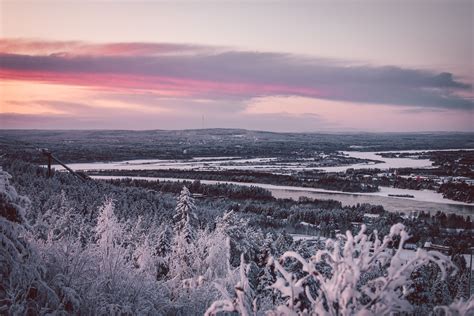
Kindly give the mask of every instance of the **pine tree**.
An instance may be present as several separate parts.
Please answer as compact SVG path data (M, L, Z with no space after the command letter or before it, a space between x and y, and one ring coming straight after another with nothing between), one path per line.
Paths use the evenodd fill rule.
M275 241L274 245L275 251L275 256L279 256L289 249L291 249L291 246L293 242L293 238L285 231L283 231L278 237Z
M170 230L168 225L162 225L159 233L157 239L156 255L160 256L160 257L164 258L168 255L171 250L172 237L172 233Z
M178 202L175 210L175 214L173 217L174 222L175 234L180 235L187 243L191 243L195 238L195 226L197 219L195 212L195 207L194 200L190 192L187 187L183 186L183 188L178 198Z
M269 257L275 255L275 251L273 245L273 237L271 233L267 233L265 239L261 248L258 254L257 260L258 260L257 264L260 266L265 266L267 263Z
M460 277L457 284L456 299L458 300L463 299L467 300L469 297L469 272L465 271Z
M173 218L174 224L173 251L170 258L170 271L173 276L177 276L180 279L188 278L193 276L192 265L193 267L193 260L192 255L193 251L192 247L196 237L196 233L194 225L197 220L194 210L195 208L194 201L189 190L184 186L178 198L178 202L175 210L175 214Z

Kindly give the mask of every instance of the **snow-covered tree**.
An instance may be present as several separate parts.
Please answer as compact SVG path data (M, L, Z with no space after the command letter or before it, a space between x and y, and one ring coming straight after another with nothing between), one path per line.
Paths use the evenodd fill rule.
M291 249L292 243L293 243L293 239L286 231L282 231L278 236L274 243L275 256L279 256L281 255L289 249Z
M154 241L155 246L156 266L156 271L157 275L156 275L158 279L163 279L167 274L169 270L169 265L170 265L169 261L171 253L173 238L172 233L167 224L165 224L160 226L159 231L156 235L156 239Z
M159 231L157 235L156 246L156 254L161 257L164 258L168 256L171 250L172 246L172 237L173 239L172 233L168 225L164 225L160 226Z
M55 310L59 308L60 302L59 298L52 288L44 280L42 274L42 268L39 264L35 253L26 237L29 226L25 218L25 213L30 204L29 199L18 194L16 190L10 183L11 176L0 168L0 290L0 313L8 315L15 315L40 314L43 309Z
M126 262L126 249L122 247L122 240L124 235L124 231L121 223L119 222L114 213L114 204L111 199L107 199L100 210L95 231L97 240L95 248L95 253L97 257L100 275L98 276L103 280L99 284L100 288L97 290L102 290L104 286L109 289L113 289L121 286L124 276L128 273L131 263Z
M259 252L257 256L257 262L260 266L264 266L267 264L268 260L271 256L275 255L275 252L273 244L274 240L273 241L273 236L271 233L267 233L264 240Z
M281 275L273 286L287 298L286 304L279 306L275 309L275 313L301 313L303 299L309 301L311 311L324 311L329 315L345 315L361 313L370 314L389 314L395 312L408 312L413 308L406 299L411 272L417 267L432 261L440 267L442 277L446 277L446 268L452 266L448 257L436 252L429 252L419 249L413 258L406 260L402 258L403 245L409 237L401 223L392 227L389 234L380 240L375 231L373 235L365 235L365 225L355 237L348 231L345 236L340 235L338 240L328 240L324 250L318 250L308 261L295 252L287 252L279 260L293 259L298 261L302 266L304 276L300 277L286 271L276 259L273 263ZM386 268L384 275L371 280L361 286L358 281L362 275L377 266L381 266ZM320 262L324 262L331 267L331 275L327 276L319 272L315 265ZM313 279L318 285L317 293L312 292L307 285L308 279ZM395 238L400 238L399 246L394 250L389 248ZM364 299L365 295L369 300Z
M197 258L192 257L195 250L194 243L196 239L196 231L195 224L197 220L195 213L195 209L194 200L189 190L184 186L178 198L174 216L173 215L174 227L174 236L172 246L172 253L170 257L170 269L171 275L175 276L180 280L193 277L193 267Z
M121 222L120 224L114 213L114 204L112 200L108 199L101 208L99 214L95 231L96 231L97 243L98 248L102 251L105 256L107 256L115 249L121 246L123 237L124 236L124 232Z
M250 225L248 219L244 219L236 215L233 211L227 212L216 220L216 231L221 231L230 238L230 256L231 266L238 267L241 254L245 254L246 258L255 258L263 243L264 237L261 232ZM241 228L245 227L245 229Z
M157 276L157 259L154 254L153 247L151 246L147 237L145 237L143 241L136 249L134 253L134 258L136 262L138 270L146 276L155 279Z
M195 207L194 200L191 193L187 187L183 186L183 188L178 198L177 204L173 218L174 223L175 227L175 235L181 235L181 238L188 243L191 243L195 238L195 227L197 219L195 212Z
M227 293L223 293L226 297L225 299L214 302L207 310L205 314L207 316L217 315L220 312L237 312L243 316L247 316L254 315L256 311L254 292L249 282L248 275L250 265L245 263L243 253L241 256L241 262L239 270L240 279L235 288L235 294L233 298Z
M231 272L230 261L230 238L220 229L216 229L214 232L210 233L207 242L207 256L205 260L206 266L207 266L206 277L210 279L223 278L227 276Z
M436 263L441 272L441 277L445 278L447 269L453 267L449 258L437 252L429 252L419 249L413 258L405 259L401 255L404 243L409 237L401 223L392 227L389 234L382 239L377 236L377 232L367 236L364 225L360 232L354 237L349 231L344 235L339 235L337 240L327 240L325 249L317 250L315 254L308 259L293 251L286 252L278 260L272 258L269 264L274 267L278 274L276 281L272 286L285 299L284 303L273 307L268 313L273 315L382 315L400 312L411 312L413 308L407 299L409 292L410 277L413 270L430 262ZM214 303L208 313L214 313L218 311L241 311L237 306L236 301L228 299ZM285 264L288 260L298 262L301 271L289 271L285 268ZM367 277L367 273L372 270L382 267L384 272L373 276ZM321 272L320 267L322 263L331 269L328 273ZM394 250L390 248L395 239L399 239L399 245Z

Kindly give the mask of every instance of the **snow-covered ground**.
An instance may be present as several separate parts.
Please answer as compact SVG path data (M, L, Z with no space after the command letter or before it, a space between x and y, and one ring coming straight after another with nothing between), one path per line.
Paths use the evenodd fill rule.
M276 158L258 158L246 159L227 157L199 157L187 160L159 160L147 159L112 162L75 163L68 164L68 166L74 170L82 170L86 171L97 170L165 170L169 169L190 170L196 169L199 170L214 170L218 168L222 170L229 169L238 169L249 170L254 169L269 168L268 163L276 160ZM54 169L62 170L64 169L61 165L54 165Z
M445 150L415 150L393 151L364 152L356 151L343 151L341 153L349 157L361 159L365 159L383 161L380 163L363 163L346 166L341 166L318 168L327 172L343 172L350 168L356 169L375 168L383 169L398 168L432 168L432 162L428 159L399 158L392 158L382 157L379 153L417 153L424 152L465 150L470 151L474 149L447 149Z
M316 236L300 234L290 234L295 242L298 241L302 240L307 241L312 241L323 240L323 238Z
M374 152L345 151L340 153L348 157L381 161L380 163L371 162L369 163L358 163L349 165L341 166L320 167L315 165L317 161L310 159L304 159L292 162L279 162L277 158L272 157L245 159L238 157L197 157L185 160L173 160L145 159L114 162L74 163L68 165L75 170L133 170L137 169L146 170L164 170L168 169L191 170L255 170L273 172L311 170L322 170L328 172L343 172L350 168L356 169L375 168L383 169L396 168L432 168L432 163L427 159L401 158L386 158L377 154L382 153L408 153L436 151L434 150L424 150L422 151L396 151ZM61 170L62 166L54 165L56 169Z

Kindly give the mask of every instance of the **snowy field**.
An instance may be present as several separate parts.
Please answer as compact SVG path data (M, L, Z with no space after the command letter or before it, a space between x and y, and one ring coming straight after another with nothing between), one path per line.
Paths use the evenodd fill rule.
M328 172L344 172L350 168L356 169L375 168L383 169L396 168L431 168L432 164L430 160L426 159L404 158L389 158L383 157L377 154L384 153L408 153L438 151L440 150L427 150L419 151L410 150L406 151L363 152L355 151L344 151L340 153L350 158L373 160L381 161L378 163L373 162L367 163L359 163L341 166L315 166L318 161L311 159L304 159L293 162L279 162L277 158L273 157L243 159L240 157L197 157L185 160L162 160L146 159L111 162L76 163L68 164L72 169L77 170L163 170L171 169L186 170L254 170L272 172L312 170L320 170ZM62 166L54 165L56 169L61 170ZM459 149L451 149L443 151L453 151Z

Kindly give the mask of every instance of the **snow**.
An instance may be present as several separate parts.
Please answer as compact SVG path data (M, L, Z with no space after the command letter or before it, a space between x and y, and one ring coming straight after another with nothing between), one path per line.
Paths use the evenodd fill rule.
M232 170L233 169L242 169L249 170L254 169L268 168L268 165L258 165L258 163L267 163L275 160L278 158L262 158L238 159L231 157L196 157L198 158L179 160L165 160L147 159L133 160L114 162L71 163L67 165L72 169L85 171L96 170L165 170L169 169L190 170L194 169L207 170L211 170L216 168ZM61 165L53 165L54 168L58 170L65 170Z
M366 213L365 212L364 217L371 218L377 218L381 216L378 214L374 214Z
M357 169L376 168L380 169L401 168L432 168L432 162L428 159L397 158L390 158L382 157L379 153L417 153L422 152L445 151L451 151L464 150L469 151L474 149L451 149L439 150L432 149L428 150L414 150L392 151L363 152L355 151L343 151L342 154L353 158L374 160L383 161L380 163L362 163L345 166L340 166L317 168L329 172L343 172L350 168Z
M273 172L277 172L283 170L289 171L308 170L320 170L328 172L343 172L350 168L356 169L375 168L385 169L394 168L432 168L431 160L425 159L399 158L385 158L379 155L381 153L408 153L438 151L451 151L460 149L450 149L448 150L418 150L396 151L369 152L349 151L343 151L342 154L348 157L381 161L381 163L360 163L342 166L316 167L307 165L314 162L310 159L304 159L300 161L280 163L277 158L273 157L256 158L246 159L239 157L226 156L208 157L196 157L189 159L163 160L164 159L142 159L112 162L74 163L68 165L74 170L135 170L139 169L144 170L165 170L169 169L190 170L196 169L201 170L257 170ZM63 167L59 165L53 165L53 167L59 170L63 170Z
M316 236L300 234L288 234L291 236L295 242L298 241L302 241L300 240L306 241L310 241L325 240L325 238L323 238Z
M270 190L270 191L283 190L288 191L307 192L324 193L360 196L373 196L386 197L392 199L405 199L417 201L444 204L472 206L474 203L467 203L443 198L442 194L431 190L418 190L402 189L387 187L379 187L381 191L375 192L356 192L345 192L315 188L292 186L275 185L271 184L245 182L206 180L183 178L152 177L126 176L90 176L94 179L101 179L105 180L116 179L130 179L152 181L175 181L173 182L187 181L191 182L199 180L203 184L230 184L242 186L254 186ZM409 194L414 196L415 198L387 196L390 194Z

